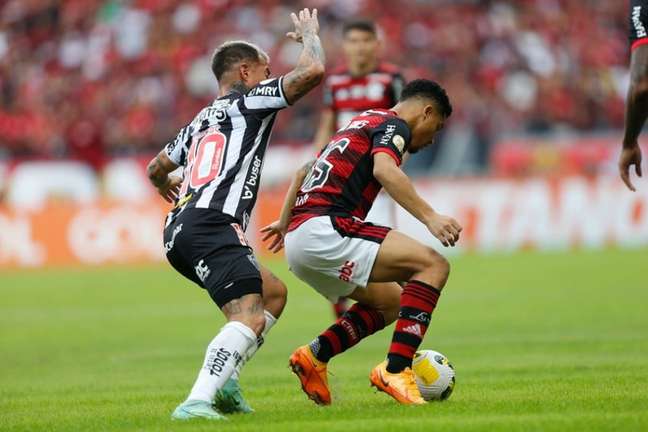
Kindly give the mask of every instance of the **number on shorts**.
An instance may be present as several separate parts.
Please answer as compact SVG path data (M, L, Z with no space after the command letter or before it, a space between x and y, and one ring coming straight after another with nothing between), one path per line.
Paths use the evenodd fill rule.
M303 192L309 192L323 186L328 179L330 172L333 167L333 164L326 160L336 149L339 153L343 153L351 141L347 138L342 138L326 147L326 148L314 164L304 181L301 190Z

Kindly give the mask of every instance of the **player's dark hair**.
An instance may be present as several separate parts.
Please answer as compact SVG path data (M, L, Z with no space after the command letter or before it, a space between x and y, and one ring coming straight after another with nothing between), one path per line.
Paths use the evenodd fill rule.
M353 30L357 30L367 32L373 34L375 37L377 34L375 23L369 20L361 19L358 19L346 22L343 26L342 31L343 36L346 36L349 32Z
M403 89L401 94L400 101L404 101L414 97L419 97L428 99L435 102L441 114L446 118L452 114L452 107L445 89L435 82L431 80L423 79L417 79L408 83Z
M211 67L216 79L220 81L224 73L230 70L233 66L242 61L258 62L262 56L267 59L267 55L258 47L251 43L243 41L228 41L219 46L215 51L212 58Z

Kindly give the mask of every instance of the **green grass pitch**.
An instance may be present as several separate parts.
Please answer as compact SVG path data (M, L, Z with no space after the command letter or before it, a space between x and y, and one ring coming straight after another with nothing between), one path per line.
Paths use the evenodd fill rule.
M385 355L391 331L382 331L330 363L334 405L321 409L306 399L286 364L291 350L308 341L332 322L330 309L324 300L289 274L282 260L267 264L289 284L289 302L283 316L256 357L243 372L242 383L256 414L231 416L227 423L179 423L170 421L171 410L187 395L201 362L205 347L224 321L205 293L166 267L122 268L4 272L0 275L0 431L190 431L372 431L395 430L461 431L482 430L557 431L648 430L648 249L632 251L579 252L556 254L525 253L510 255L452 257L453 271L422 347L439 350L448 356L457 369L457 386L450 400L421 407L403 407L369 388L368 373Z

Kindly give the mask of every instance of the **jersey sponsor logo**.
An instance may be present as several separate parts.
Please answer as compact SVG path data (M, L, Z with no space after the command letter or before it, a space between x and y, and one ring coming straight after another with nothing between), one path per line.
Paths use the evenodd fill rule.
M420 324L417 323L403 328L403 331L417 336L422 338L422 332Z
M350 282L353 275L354 268L356 264L352 261L347 260L344 264L339 271L339 279L340 279L346 282Z
M632 13L632 20L636 33L636 37L639 38L645 37L648 35L644 26L640 19L641 11L642 6L634 6Z
M260 158L255 154L251 169L249 176L244 185L244 190L242 198L244 200L248 200L254 198L254 190L257 185L261 167L262 162Z
M269 86L261 85L254 88L250 91L248 92L248 96L271 96L276 97L278 92L278 87L276 86Z
M404 138L400 135L395 135L392 140L392 142L394 145L399 151L402 154L404 150L405 146L405 142Z
M196 274L203 284L204 282L211 272L211 271L205 263L204 260L205 259L201 259L195 267L195 270Z
M380 144L386 146L392 138L394 133L396 129L396 127L397 126L389 124L391 125L387 125L385 132L383 136L380 141Z
M173 249L175 242L176 237L181 231L183 227L183 224L179 224L178 226L173 229L172 235L170 240L164 244L164 248L167 253L171 251Z

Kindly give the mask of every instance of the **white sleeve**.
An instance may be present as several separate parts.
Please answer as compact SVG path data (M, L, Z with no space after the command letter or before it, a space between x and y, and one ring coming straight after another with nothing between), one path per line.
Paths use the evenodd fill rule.
M165 147L164 150L169 159L178 165L183 166L185 165L190 143L191 145L193 127L190 124L182 128L174 140L169 142Z
M285 97L283 87L283 75L282 77L269 79L263 81L249 91L244 97L244 108L249 111L265 114L285 108L290 105Z

